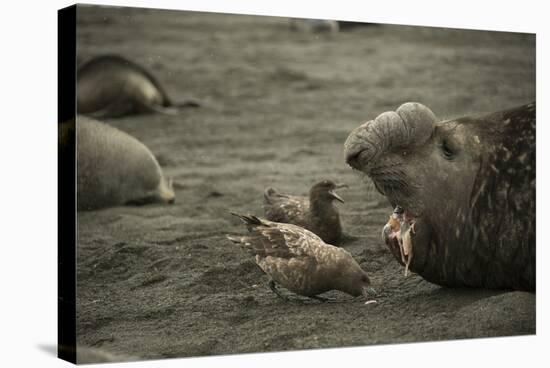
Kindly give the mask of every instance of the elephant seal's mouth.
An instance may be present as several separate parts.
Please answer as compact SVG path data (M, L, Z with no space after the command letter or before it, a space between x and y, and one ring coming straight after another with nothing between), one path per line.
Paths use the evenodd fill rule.
M413 246L413 239L416 233L417 216L413 215L411 212L404 209L398 205L390 216L388 221L384 227L382 233L385 242L393 254L405 267L405 276L408 276L409 272L409 268L414 255Z
M406 173L401 162L393 162L391 163L386 163L375 166L363 171L365 173L369 176L375 185L376 188L380 193L388 198L394 207L398 204L402 205L411 201L411 200L418 188L410 177Z
M419 188L406 173L403 169L403 164L399 162L394 162L390 164L387 163L368 168L366 173L372 180L377 190L389 200L394 209L382 231L383 237L386 244L396 259L405 266L405 276L408 276L413 256L413 239L416 233L417 219L421 216L423 206L419 202L416 195Z

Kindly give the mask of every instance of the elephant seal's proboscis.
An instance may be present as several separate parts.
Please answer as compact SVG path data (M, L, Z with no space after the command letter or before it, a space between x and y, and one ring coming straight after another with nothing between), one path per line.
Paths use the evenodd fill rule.
M459 286L512 289L534 291L535 287L535 140L536 108L535 103L478 117L467 117L439 122L430 109L418 103L405 103L394 112L387 112L355 129L348 137L344 147L347 164L371 177L378 191L386 197L395 209L383 231L383 238L398 261L431 282L446 286Z

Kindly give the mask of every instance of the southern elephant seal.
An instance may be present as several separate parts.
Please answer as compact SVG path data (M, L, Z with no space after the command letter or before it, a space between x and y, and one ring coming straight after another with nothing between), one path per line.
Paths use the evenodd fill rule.
M77 113L99 118L118 117L135 114L155 112L174 115L178 113L180 108L200 106L197 101L189 99L176 103L172 102L158 81L143 67L129 60L117 55L103 55L90 59L77 69Z
M339 31L339 24L336 20L314 19L307 19L293 18L289 20L292 31L299 31L311 33L335 33Z
M330 180L323 180L311 186L308 197L290 195L279 193L274 188L267 188L264 193L264 212L267 219L275 222L290 223L303 227L319 236L325 242L334 245L339 244L342 239L342 228L339 213L337 207L333 204L334 200L344 203L344 200L334 191L339 188L348 186L344 184L337 184Z
M383 231L384 239L397 260L429 281L446 286L461 286L495 288L506 288L535 291L535 138L536 108L535 103L478 117L467 117L439 122L431 110L419 103L405 103L394 112L387 112L355 129L347 138L344 148L347 164L370 177L381 194L385 195L396 210L393 217ZM405 226L405 232L398 224Z
M77 210L90 210L127 204L142 204L156 202L174 203L175 197L171 181L165 178L157 161L149 149L137 139L122 131L113 127L83 116L78 116L76 121L77 181ZM67 141L67 136L72 133L60 125L60 145Z
M107 363L116 362L126 362L140 360L138 357L118 354L116 354L104 349L80 345L75 346L59 345L58 348L58 356L62 359L69 361L75 364ZM70 357L75 357L77 361L72 361Z

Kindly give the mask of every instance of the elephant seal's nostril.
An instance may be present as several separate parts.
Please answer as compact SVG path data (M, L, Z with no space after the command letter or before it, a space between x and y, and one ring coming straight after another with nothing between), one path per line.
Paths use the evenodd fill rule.
M346 156L346 163L353 168L357 168L356 167L358 164L360 152L356 152L358 153L353 153Z

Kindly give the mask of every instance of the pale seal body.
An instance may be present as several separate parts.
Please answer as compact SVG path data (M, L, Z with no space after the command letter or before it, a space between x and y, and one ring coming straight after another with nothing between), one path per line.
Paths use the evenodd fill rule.
M158 81L143 67L129 60L117 55L101 55L86 62L77 70L77 110L79 114L83 114L99 118L118 117L135 114L156 112L170 114L178 114L178 107L198 106L197 101L185 100L177 104L172 102Z
M336 20L314 19L304 19L294 18L290 20L291 29L295 31L299 31L311 33L335 33L339 31L339 24Z
M127 204L142 204L154 202L174 203L175 197L170 180L166 179L155 157L145 145L132 136L113 127L95 120L79 116L76 123L77 151L77 210L88 210Z
M415 103L406 103L394 112L387 112L355 129L349 136L345 144L346 161L354 168L367 174L373 181L378 191L388 198L392 206L399 206L403 211L403 218L410 227L399 235L389 222L383 233L384 239L396 258L429 281L442 285L535 290L535 103L478 117L467 117L439 122L428 107ZM410 254L405 263L399 254L410 250Z
M112 362L122 362L135 361L139 359L138 357L118 354L116 354L104 349L80 345L75 346L59 345L58 348L58 356L62 359L69 361L75 364L111 363ZM77 361L73 361L75 357Z

